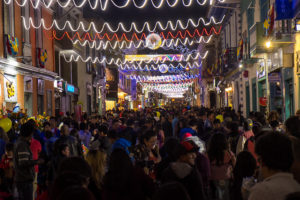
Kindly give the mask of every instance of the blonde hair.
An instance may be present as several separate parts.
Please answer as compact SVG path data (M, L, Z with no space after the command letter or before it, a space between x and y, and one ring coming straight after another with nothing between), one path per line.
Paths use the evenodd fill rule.
M105 174L106 164L106 157L107 157L106 153L98 150L92 150L88 152L86 156L86 160L90 166L91 167L93 180L95 181L96 186L100 189L101 189L102 181Z

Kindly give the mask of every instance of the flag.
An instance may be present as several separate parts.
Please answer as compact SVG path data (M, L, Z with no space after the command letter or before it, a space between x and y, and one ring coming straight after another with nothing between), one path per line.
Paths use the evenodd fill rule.
M274 27L275 14L274 10L274 6L272 4L271 7L268 13L267 19L266 19L264 23L264 27L266 31L266 36L268 37L272 34Z
M243 39L241 39L239 43L239 47L237 49L237 58L239 61L242 60L243 56Z

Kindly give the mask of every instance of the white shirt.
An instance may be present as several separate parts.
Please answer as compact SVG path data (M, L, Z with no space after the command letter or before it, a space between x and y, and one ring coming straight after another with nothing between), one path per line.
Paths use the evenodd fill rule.
M289 173L278 173L268 178L267 178L263 181L257 184L253 187L251 188L250 193L249 200L285 200L286 196L289 194L296 192L300 192L300 185L293 179L293 175Z

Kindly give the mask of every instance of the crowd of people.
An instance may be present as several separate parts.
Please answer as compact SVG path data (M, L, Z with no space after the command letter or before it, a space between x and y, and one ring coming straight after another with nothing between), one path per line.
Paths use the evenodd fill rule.
M43 123L43 130L38 129L34 120L30 120L23 124L19 133L10 132L6 133L0 127L0 155L2 159L0 165L0 200L18 199L23 200L133 200L248 200L291 200L300 199L300 112L289 118L283 124L277 112L273 111L267 116L259 112L251 112L248 118L244 118L241 113L228 108L218 110L193 107L178 108L148 108L137 111L108 111L105 116L94 115L90 116L84 115L79 123L72 115L62 118L53 117Z

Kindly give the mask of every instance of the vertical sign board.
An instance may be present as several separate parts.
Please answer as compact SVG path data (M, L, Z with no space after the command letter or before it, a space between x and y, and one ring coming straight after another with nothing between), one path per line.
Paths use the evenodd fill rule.
M131 80L131 95L132 101L135 101L137 98L137 88L136 79L132 79L134 80Z

